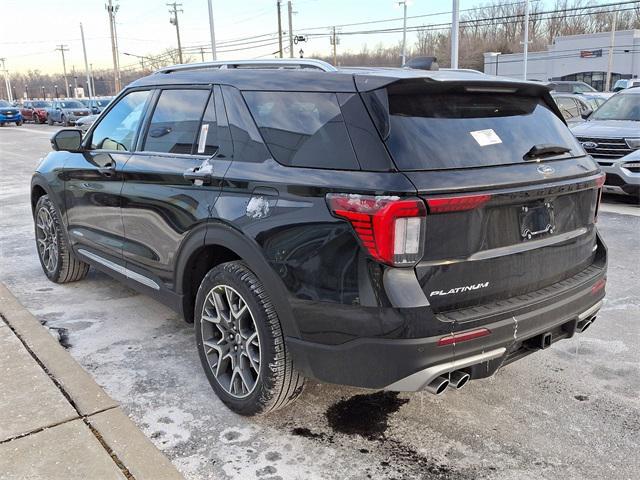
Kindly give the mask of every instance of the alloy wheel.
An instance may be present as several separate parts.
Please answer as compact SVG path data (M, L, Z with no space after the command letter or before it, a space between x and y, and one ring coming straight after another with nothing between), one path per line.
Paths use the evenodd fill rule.
M249 395L256 387L260 374L260 340L253 315L244 298L234 289L227 285L217 285L210 290L205 299L201 319L201 330L204 351L210 368L218 384L229 394L237 398L243 398Z
M48 272L54 272L58 263L58 253L59 249L55 223L53 217L48 209L43 207L38 211L36 223L36 235L38 250L43 264Z

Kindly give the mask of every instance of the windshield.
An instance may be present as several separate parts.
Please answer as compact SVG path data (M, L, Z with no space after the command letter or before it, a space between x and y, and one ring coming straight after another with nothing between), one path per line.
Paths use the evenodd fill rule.
M90 100L88 99L81 99L80 101L83 105L88 107L90 103Z
M595 92L596 90L590 86L586 84L585 84L577 83L579 84L574 84L573 89L574 93L580 93Z
M0 100L0 107L9 107L11 106L10 103L4 100Z
M85 108L83 104L77 101L63 101L65 102L60 102L62 107L65 108Z
M110 100L95 100L95 102L98 106L102 107L107 106L110 102Z
M35 101L37 102L33 102L33 107L36 108L46 108L50 107L50 103L49 102L41 101Z
M613 120L636 121L640 121L640 94L617 94L608 100L591 116L590 120Z
M408 94L390 94L388 98L390 116L389 133L386 143L398 167L402 170L418 170L462 168L520 163L534 145L550 145L568 148L573 156L585 154L564 123L537 97L495 93L412 93Z

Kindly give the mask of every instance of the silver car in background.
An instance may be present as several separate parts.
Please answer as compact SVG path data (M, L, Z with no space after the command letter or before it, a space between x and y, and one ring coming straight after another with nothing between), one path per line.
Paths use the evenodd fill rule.
M640 202L640 88L630 88L621 91L612 97L605 103L584 122L570 125L571 130L588 153L595 159L606 174L605 191L613 193L621 193L633 196Z

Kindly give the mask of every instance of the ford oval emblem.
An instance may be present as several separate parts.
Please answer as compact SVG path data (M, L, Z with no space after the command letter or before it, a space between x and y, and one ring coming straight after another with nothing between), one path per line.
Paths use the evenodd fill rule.
M598 144L594 142L589 141L587 142L583 142L582 145L584 148L589 149L594 149L598 147Z
M552 167L548 165L542 165L537 167L537 171L543 175L548 176L554 173L555 173L555 169Z

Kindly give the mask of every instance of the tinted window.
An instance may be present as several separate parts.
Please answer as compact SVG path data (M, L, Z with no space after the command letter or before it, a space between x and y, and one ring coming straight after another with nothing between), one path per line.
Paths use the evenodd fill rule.
M9 102L2 100L0 100L0 107L9 107L11 106Z
M209 96L210 90L163 90L154 111L144 145L144 151L186 154L191 154L198 131L199 125Z
M91 149L98 149L131 151L144 109L145 103L149 95L149 91L136 91L128 94L119 100L117 104L102 118L92 134Z
M197 143L196 154L211 155L216 154L219 148L216 115L216 109L214 96L211 95L208 103L199 129L197 133Z
M536 97L488 93L438 93L430 94L389 94L390 131L386 142L398 167L403 170L442 169L508 164L523 162L523 157L534 145L545 144L561 145L572 149L573 155L582 155L583 151L563 122Z
M223 97L229 124L229 128L233 143L233 153L234 161L255 162L262 162L269 158L269 154L248 110L243 98L240 93L236 88L228 86L222 86Z
M332 93L300 92L244 92L250 110L271 152L276 160L285 165L305 167L340 169L360 169L345 126L336 95Z

